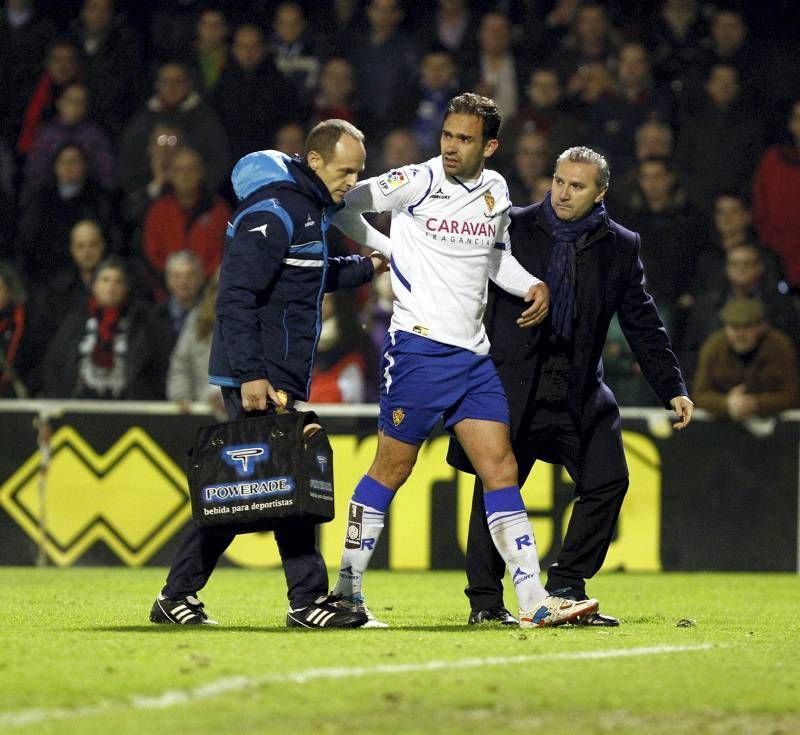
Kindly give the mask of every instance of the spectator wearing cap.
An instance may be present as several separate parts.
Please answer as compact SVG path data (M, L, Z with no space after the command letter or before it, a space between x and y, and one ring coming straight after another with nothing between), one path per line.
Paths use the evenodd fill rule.
M715 331L720 328L719 314L724 304L733 299L756 299L763 304L768 322L787 335L796 347L800 344L800 322L791 296L781 291L775 283L768 282L764 276L764 263L761 247L752 243L742 243L727 250L725 254L725 284L719 288L710 287L698 296L688 316L683 346L684 350L682 364L688 365L693 374L702 344Z
M769 325L762 303L754 299L731 299L719 313L724 327L710 336L702 346L693 392L696 405L717 417L740 421L753 417L768 417L797 406L799 393L797 353L792 342L785 334Z

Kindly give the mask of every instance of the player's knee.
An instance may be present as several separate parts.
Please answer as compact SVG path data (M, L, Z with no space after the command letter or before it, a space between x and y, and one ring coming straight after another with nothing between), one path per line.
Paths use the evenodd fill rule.
M410 475L415 462L402 461L395 459L388 459L378 456L373 463L368 472L369 475L385 486L393 490L397 490L403 485Z
M485 487L495 489L501 487L505 487L516 485L518 481L518 466L512 450L509 448L508 450L487 458L487 461L483 464L482 471L479 473L484 483Z

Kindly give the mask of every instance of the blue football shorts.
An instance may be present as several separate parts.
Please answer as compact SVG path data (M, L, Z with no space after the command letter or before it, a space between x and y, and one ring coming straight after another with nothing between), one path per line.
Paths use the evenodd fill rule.
M477 354L465 349L440 343L402 330L386 335L380 370L380 410L378 428L394 438L407 443L419 445L428 437L439 419L443 418L445 428L452 433L455 425L466 418L510 423L509 410L505 392L490 356Z

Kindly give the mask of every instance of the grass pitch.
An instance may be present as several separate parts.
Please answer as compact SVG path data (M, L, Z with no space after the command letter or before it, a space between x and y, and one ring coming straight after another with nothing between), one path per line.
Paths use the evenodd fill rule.
M312 631L284 628L285 588L281 571L218 570L201 596L220 627L150 626L148 610L166 572L158 569L92 568L48 569L0 568L0 733L232 733L535 733L800 733L800 579L795 575L671 574L651 575L605 574L592 581L590 592L601 600L602 609L622 619L618 629L559 628L527 631L506 628L467 627L463 574L455 572L368 572L366 589L373 612L393 626L388 630Z

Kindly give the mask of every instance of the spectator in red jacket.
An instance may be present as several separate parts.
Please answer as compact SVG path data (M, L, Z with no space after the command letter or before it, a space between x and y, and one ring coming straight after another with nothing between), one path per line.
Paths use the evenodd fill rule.
M791 286L800 287L800 207L795 205L800 199L800 98L792 106L788 122L788 129L791 135L791 143L771 147L765 152L758 165L755 177L753 200L753 216L755 226L761 239L781 255Z
M203 162L199 152L189 148L184 148L176 153L170 166L169 179L171 190L152 204L145 218L143 247L145 256L152 267L160 274L164 273L167 257L172 253L182 250L190 250L202 260L205 276L211 275L221 262L223 241L230 212L230 208L220 196L210 194L206 188Z

